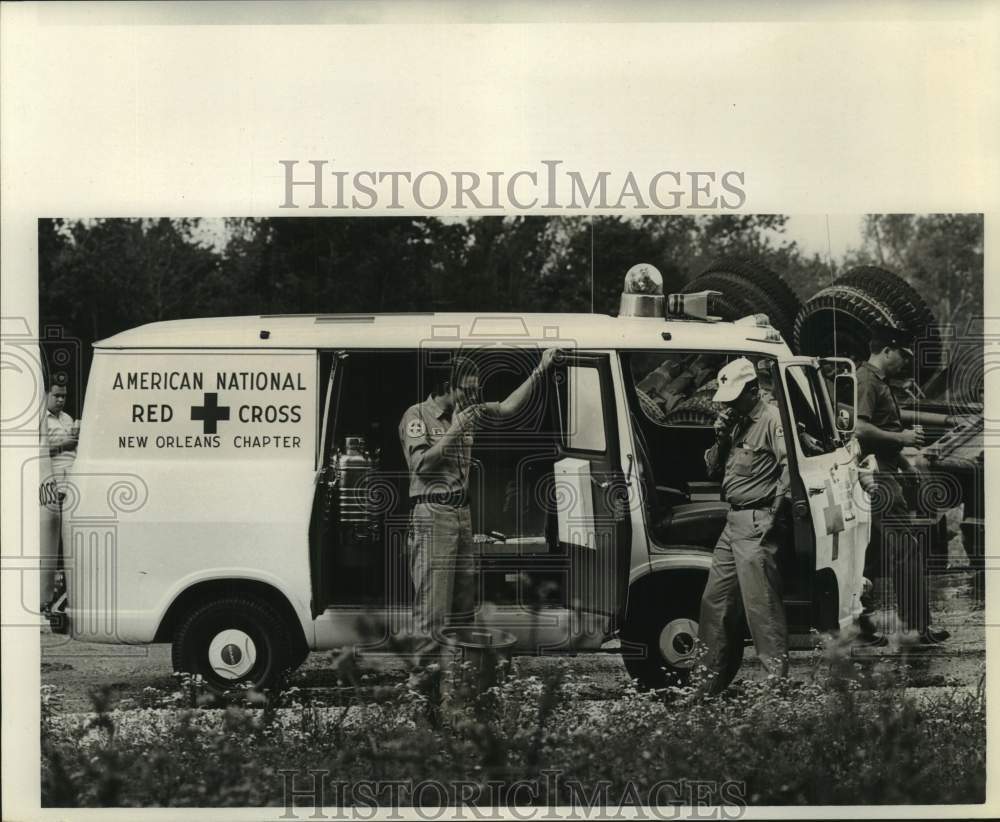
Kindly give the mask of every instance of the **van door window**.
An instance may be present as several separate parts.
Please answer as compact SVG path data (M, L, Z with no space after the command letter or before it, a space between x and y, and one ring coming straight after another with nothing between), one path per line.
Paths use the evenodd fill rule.
M838 440L818 369L812 366L800 365L793 365L786 368L789 405L796 428L796 434L801 451L806 456L813 456L832 452L837 446Z
M563 424L563 444L567 449L600 452L606 449L604 414L599 370L594 366L572 365L565 369L566 379L566 391L559 391L560 411Z

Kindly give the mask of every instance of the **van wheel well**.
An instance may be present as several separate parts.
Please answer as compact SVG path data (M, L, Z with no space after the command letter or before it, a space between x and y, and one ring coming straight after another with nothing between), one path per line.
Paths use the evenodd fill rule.
M707 578L707 572L700 569L677 569L657 572L637 581L630 590L625 624L621 632L623 662L628 672L642 687L656 689L685 682L693 664L701 597Z
M214 599L241 597L266 602L281 616L286 623L293 639L293 658L304 658L308 651L308 644L297 615L285 596L273 586L256 580L236 579L223 579L200 582L183 591L171 604L159 625L153 641L159 643L171 642L176 628L194 609Z
M651 611L658 610L668 603L682 599L699 603L708 575L708 571L691 567L673 570L664 570L647 575L636 582L629 591L625 625L630 626L649 616Z

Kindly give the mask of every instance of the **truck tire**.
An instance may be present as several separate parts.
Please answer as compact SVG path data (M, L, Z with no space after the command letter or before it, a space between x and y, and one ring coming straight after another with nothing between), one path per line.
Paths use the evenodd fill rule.
M701 594L708 575L698 574L702 584L679 586L672 596L658 596L658 586L647 587L630 616L622 635L623 662L628 673L644 689L654 689L685 685L695 664L694 650L697 637Z
M789 327L786 339L790 340L794 320L802 306L801 300L781 276L756 260L729 256L724 256L713 260L701 273L703 275L713 273L727 273L741 277L766 293L771 301L777 305L783 315L788 318Z
M814 356L844 356L859 362L867 359L870 330L874 325L895 325L896 319L889 306L873 298L865 289L835 283L818 292L805 303L796 320L793 338L793 349L796 353Z
M266 601L235 596L213 601L197 607L180 622L174 634L172 649L172 661L175 671L201 675L209 689L216 693L247 685L258 689L272 687L292 665L293 635L282 616Z
M642 410L650 420L660 424L664 424L665 416L663 411L653 398L640 389L636 388L636 392L639 403Z
M684 400L675 407L669 414L665 415L662 424L668 426L679 425L712 426L720 410L719 404L712 402L709 396L701 395L695 395Z
M846 285L856 285L860 287L867 287L870 293L892 306L899 315L905 329L918 336L926 335L929 329L936 336L936 321L932 311L918 291L900 277L887 270L874 266L860 266L851 269L838 280Z
M910 332L923 344L936 342L939 337L932 312L919 294L901 278L881 268L866 266L853 269L806 301L795 320L793 336L794 349L797 353L815 356L840 355L859 361L867 359L870 331L874 325L886 325ZM934 368L918 364L917 383L924 384L933 375Z
M710 271L697 276L684 287L684 294L706 290L720 291L721 295L712 298L709 303L709 309L711 313L729 321L757 313L762 313L767 315L772 326L779 331L786 340L790 340L794 329L795 315L786 310L781 300L772 295L766 287L762 286L740 274L726 271Z

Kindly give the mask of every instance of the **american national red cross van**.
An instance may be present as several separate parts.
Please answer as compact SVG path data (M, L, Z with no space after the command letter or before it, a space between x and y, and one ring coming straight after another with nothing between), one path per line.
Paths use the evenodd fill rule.
M617 637L629 672L651 685L690 671L701 594L729 506L705 468L704 453L713 441L715 375L729 361L749 357L780 416L796 518L782 560L784 606L792 626L846 628L857 615L863 558L870 528L847 435L837 430L818 360L794 356L764 315L726 323L704 315L704 294L684 295L680 313L664 315L655 295L625 293L619 316L533 314L484 318L471 314L219 318L153 324L98 343L88 381L77 457L61 509L67 589L64 624L75 637L106 643L172 642L175 668L203 674L217 690L242 681L265 686L313 650L357 644L392 649L412 624L413 583L408 544L412 498L398 427L408 408L426 400L442 362L475 361L486 401L502 400L527 381L537 393L509 423L480 429L471 448L468 497L478 570L474 609L478 623L514 636L518 653L597 649ZM561 350L559 362L542 379L529 378L550 346Z
M102 457L133 459L243 459L314 460L316 358L298 353L249 352L243 351L228 354L188 352L154 353L118 353L97 358L90 390L97 390L104 399L87 422L97 430L88 442Z

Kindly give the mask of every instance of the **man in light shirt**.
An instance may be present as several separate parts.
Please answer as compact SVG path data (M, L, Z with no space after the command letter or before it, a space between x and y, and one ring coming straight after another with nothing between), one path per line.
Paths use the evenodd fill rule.
M49 389L46 400L45 435L54 471L64 476L75 460L78 437L78 424L65 410L68 392L65 385L53 384Z
M47 451L51 461L51 471L47 477L42 477L43 485L53 486L52 498L43 506L40 559L40 599L43 612L51 605L54 595L56 569L59 563L61 526L61 503L65 479L76 458L79 426L65 410L68 390L64 384L53 382L46 395L46 408L42 425L42 445Z

